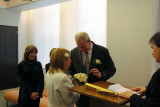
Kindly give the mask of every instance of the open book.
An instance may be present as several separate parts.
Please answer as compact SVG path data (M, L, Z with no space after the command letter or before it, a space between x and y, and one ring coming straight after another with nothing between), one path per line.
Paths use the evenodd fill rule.
M117 84L113 84L115 85L110 85L108 89L109 90L111 90L115 92L120 93L127 91L131 91L131 90L122 86L123 85ZM138 92L135 91L132 91L132 92L136 94L138 95L140 95L136 93Z
M115 85L110 85L108 89L114 91L118 93L121 93L127 91L132 91L130 89L126 88L119 84L113 84Z

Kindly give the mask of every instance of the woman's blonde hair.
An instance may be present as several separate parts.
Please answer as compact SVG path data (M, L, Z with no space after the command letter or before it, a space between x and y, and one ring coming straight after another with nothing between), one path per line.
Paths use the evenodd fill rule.
M71 54L69 53L71 52L64 48L56 48L56 49L52 51L50 58L50 67L48 72L50 73L54 73L58 71L58 69L60 69L64 71L65 70L64 65L64 61L68 59L69 57L70 59Z

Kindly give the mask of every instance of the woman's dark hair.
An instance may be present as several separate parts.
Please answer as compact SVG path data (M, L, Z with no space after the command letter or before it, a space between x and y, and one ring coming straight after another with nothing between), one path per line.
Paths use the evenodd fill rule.
M153 43L158 47L160 47L160 32L159 32L155 34L154 34L149 41L150 44Z
M28 58L30 53L33 53L31 52L36 51L36 55L38 52L37 48L33 45L28 45L25 50L24 55L23 62L28 62L30 60ZM36 62L37 58L37 56L35 59Z

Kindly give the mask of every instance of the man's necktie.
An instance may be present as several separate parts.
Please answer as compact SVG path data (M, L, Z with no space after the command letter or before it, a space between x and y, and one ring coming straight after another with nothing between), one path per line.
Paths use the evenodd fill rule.
M88 53L85 53L86 58L85 59L85 69L88 75L89 71L89 60Z

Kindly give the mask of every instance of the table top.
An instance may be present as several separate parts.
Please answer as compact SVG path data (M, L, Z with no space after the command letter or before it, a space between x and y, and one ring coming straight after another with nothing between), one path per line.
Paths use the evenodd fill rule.
M83 95L90 96L88 97L94 98L105 101L108 101L119 104L122 105L120 104L124 104L128 102L129 102L129 100L121 97L115 96L111 96L103 93L99 93L98 91L86 88L88 86L83 85L81 86L76 86L68 90L73 91L79 93ZM108 89L109 85L115 84L113 83L112 83L104 81L99 81L91 84L95 85Z

